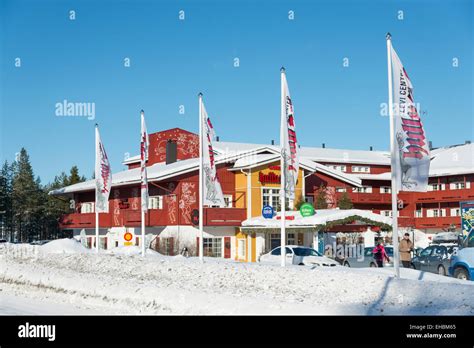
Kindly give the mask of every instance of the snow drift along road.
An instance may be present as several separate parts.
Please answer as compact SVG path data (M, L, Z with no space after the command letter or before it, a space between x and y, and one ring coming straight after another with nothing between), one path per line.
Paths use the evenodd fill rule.
M145 260L137 255L126 255L123 249L117 253L103 252L97 255L86 249L75 253L50 253L47 243L34 252L16 252L22 248L27 249L32 246L11 245L0 249L0 306L2 294L40 300L54 301L59 304L72 305L81 310L92 309L92 313L143 314L365 314L373 315L388 314L435 315L474 315L474 283L402 268L402 276L406 279L396 279L391 276L391 269L352 269L341 267L312 269L299 266L291 266L284 269L277 266L238 263L230 261L207 258L203 265L195 258L169 257L150 251ZM58 246L64 246L67 242L58 242Z

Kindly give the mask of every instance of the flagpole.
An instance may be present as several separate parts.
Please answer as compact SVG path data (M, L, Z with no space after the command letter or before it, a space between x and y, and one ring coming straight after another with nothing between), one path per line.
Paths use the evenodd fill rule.
M398 224L398 216L397 195L398 191L397 184L397 172L398 168L397 163L395 140L395 122L393 110L392 74L391 47L391 34L387 33L386 37L387 43L388 78L388 99L389 103L388 107L389 111L390 127L390 139L391 161L391 184L392 206L392 236L395 277L400 277L399 260Z
M98 198L97 191L98 187L96 183L96 200L94 209L95 211L95 224L96 244L96 253L100 252L99 251L99 215L97 207L97 196ZM96 130L95 135L95 141L96 155L95 157L97 162L98 154L98 125L96 122L95 126ZM95 178L96 182L98 180L97 175L97 173L95 173ZM97 163L96 166L97 168Z
M141 199L143 200L144 196L142 192L144 188L143 189L144 181L143 179L144 175L144 170L146 170L146 165L147 151L143 150L147 148L147 141L148 141L146 132L144 132L144 112L142 109L140 114L141 124L141 147L140 152L143 157L141 165L142 166L141 171ZM145 243L145 215L144 202L141 202L141 242L142 240L141 251L142 257L145 257L146 246ZM146 192L148 192L148 184L146 179ZM145 202L147 209L148 207L148 202ZM147 193L146 195L147 197L145 199L149 198Z
M203 94L199 92L198 98L199 96L199 182L198 186L199 188L199 247L198 245L199 251L199 258L202 263L203 261L203 193L203 148L203 140L202 135L203 131L202 126L202 98Z
M286 162L285 158L286 154L284 150L285 148L283 142L285 138L283 135L284 130L283 125L283 120L286 122L285 106L284 93L284 85L283 81L284 79L285 69L283 66L280 71L281 71L281 107L280 142L281 151L280 166L280 176L281 180L280 184L281 224L281 267L285 267L286 249L286 228L285 224L286 202L286 195L285 174Z

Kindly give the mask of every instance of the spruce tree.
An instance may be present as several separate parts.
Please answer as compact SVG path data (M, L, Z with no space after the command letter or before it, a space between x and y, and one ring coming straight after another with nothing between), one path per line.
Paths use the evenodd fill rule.
M12 202L11 198L12 192L12 166L5 161L0 172L0 229L1 237L11 241L12 229Z
M41 209L41 198L42 192L39 183L39 178L35 180L33 170L26 149L22 148L17 159L13 165L12 192L12 199L13 219L15 226L16 239L20 241L27 241L32 239L38 234Z
M341 209L351 209L353 208L353 204L351 199L347 193L348 192L344 192L339 199L338 202L337 206Z

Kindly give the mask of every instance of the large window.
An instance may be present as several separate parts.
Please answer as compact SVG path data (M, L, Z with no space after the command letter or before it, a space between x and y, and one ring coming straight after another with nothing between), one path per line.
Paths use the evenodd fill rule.
M460 208L451 208L450 215L451 216L461 216Z
M245 244L246 240L244 239L238 239L238 258L241 259L245 259Z
M446 216L446 209L428 209L426 210L427 214L427 217L442 217Z
M329 167L333 169L338 170L344 172L346 172L347 169L345 165L330 165Z
M428 187L428 191L438 191L445 190L445 184L440 184L437 183L433 184L429 184Z
M450 189L453 190L463 189L470 188L470 182L453 182L451 183L450 184Z
M213 257L222 257L222 238L203 238L203 240L204 256Z
M391 187L385 186L381 186L380 189L380 193L391 193Z
M280 189L274 188L273 189L263 188L262 191L262 202L263 206L268 205L272 206L275 210L276 211L281 211L280 198ZM285 199L286 203L286 206L289 210L290 204L290 202L288 198Z

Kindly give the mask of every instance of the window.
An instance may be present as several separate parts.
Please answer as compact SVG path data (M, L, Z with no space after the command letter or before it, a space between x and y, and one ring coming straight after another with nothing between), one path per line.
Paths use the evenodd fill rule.
M300 256L322 256L316 250L309 248L304 248L298 247L300 248L293 248L295 255Z
M393 215L392 210L382 210L381 209L380 214L387 217L392 217ZM397 216L400 216L400 211L397 211Z
M429 247L421 251L420 256L430 256L432 251L434 247Z
M441 217L446 216L446 214L445 209L427 209L427 217Z
M245 259L245 239L238 239L238 258L241 259Z
M275 248L273 251L272 249L271 255L276 256L280 256L281 254L281 247L279 247Z
M424 217L423 216L421 208L420 210L416 210L415 213L415 217L418 218Z
M148 208L151 209L163 209L163 196L150 196L148 199Z
M336 192L345 192L347 191L345 187L337 187L335 188Z
M225 207L228 208L232 208L233 206L233 195L231 194L224 194L223 197L224 197Z
M347 170L346 166L344 165L330 165L329 167L335 170L340 170L338 171L346 172Z
M288 233L287 236L287 244L290 245L294 245L296 244L295 233Z
M352 172L357 173L370 173L370 167L366 166L352 166Z
M450 183L450 189L453 190L461 189L470 188L470 182L465 182L467 183L461 182L452 182L454 183Z
M354 192L359 193L372 193L372 187L370 186L365 186L361 187L355 187L351 190Z
M281 211L280 198L280 189L271 189L263 188L262 191L262 202L263 206L268 205L272 206L272 209L273 207L275 211ZM289 198L285 198L286 203L286 207L290 207L290 203Z
M314 197L312 196L305 196L305 202L313 204L314 202Z
M203 240L204 256L213 257L222 257L222 238L203 238Z
M429 184L428 187L428 191L438 191L445 190L445 184L440 184L434 183L436 184Z
M382 186L381 188L380 186L380 193L387 194L391 193L391 187L386 186Z
M450 216L461 216L460 212L460 208L451 208L450 212Z
M94 213L95 203L93 202L84 202L82 203L81 204L81 214L90 213Z

